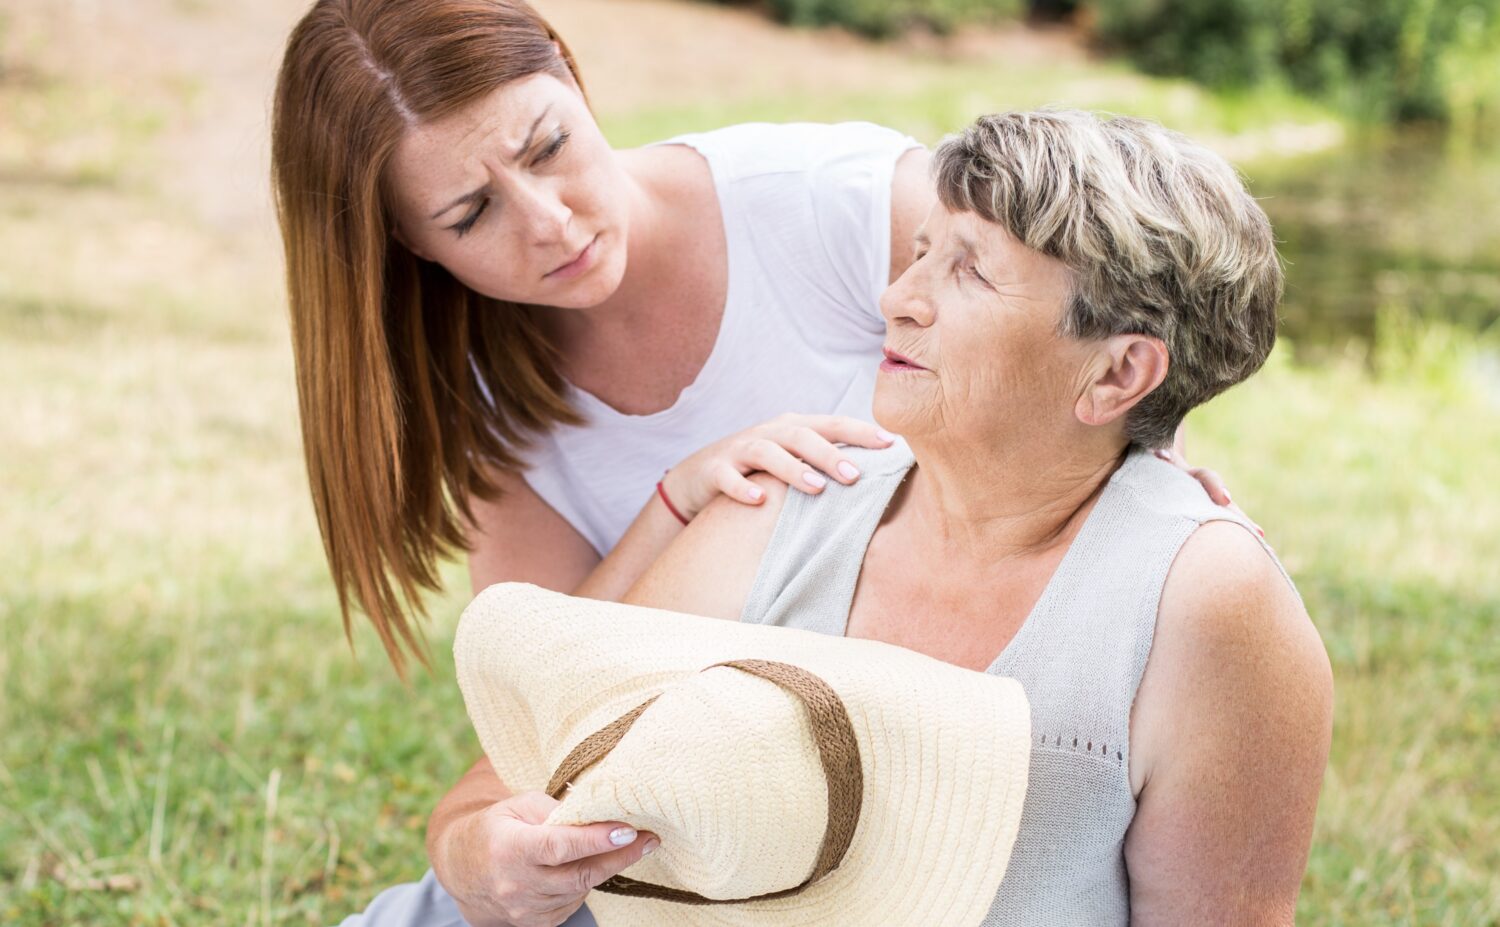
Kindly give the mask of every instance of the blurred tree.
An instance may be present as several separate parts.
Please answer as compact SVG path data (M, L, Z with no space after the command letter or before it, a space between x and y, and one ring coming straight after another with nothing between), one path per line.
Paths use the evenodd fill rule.
M1500 103L1500 80L1493 76L1500 57L1500 0L1147 0L1090 0L1100 36L1130 52L1144 68L1154 72L1184 74L1216 86L1243 86L1269 81L1284 81L1301 90L1339 102L1352 111L1380 120L1477 119L1495 116Z

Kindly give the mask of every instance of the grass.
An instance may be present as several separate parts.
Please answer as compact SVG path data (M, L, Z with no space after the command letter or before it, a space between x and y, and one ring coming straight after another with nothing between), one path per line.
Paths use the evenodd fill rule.
M318 924L336 922L389 883L421 875L424 816L477 751L453 681L448 649L466 582L455 564L448 593L432 600L435 672L400 686L365 628L355 627L356 659L346 649L307 499L274 251L221 236L163 197L149 173L152 132L175 104L149 99L118 108L47 76L26 83L0 83L0 113L28 113L0 153L0 164L25 182L0 184L0 474L0 923L36 927L67 924ZM1423 323L1393 304L1373 346L1302 367L1284 347L1264 372L1192 417L1191 457L1220 469L1293 571L1333 658L1338 690L1335 742L1299 914L1304 924L1492 924L1500 921L1500 790L1492 773L1500 727L1500 497L1487 471L1500 442L1500 379L1471 336ZM932 139L983 109L1054 101L1156 115L1183 129L1267 152L1328 119L1316 106L1270 96L1230 99L1098 64L1062 64L1025 73L966 65L891 81L900 91L602 114L618 145L750 118L872 118ZM72 91L93 102L71 113L34 105L39 94L64 103Z
M1494 924L1500 917L1500 787L1491 773L1500 726L1500 591L1494 564L1500 561L1500 498L1483 464L1500 446L1500 388L1485 381L1470 339L1459 341L1439 327L1411 338L1404 324L1383 328L1376 374L1360 355L1314 368L1294 366L1281 348L1271 368L1194 415L1191 456L1222 466L1239 501L1260 521L1296 579L1330 653L1336 677L1335 738L1298 920L1310 924Z
M1148 77L1112 61L1025 62L1024 67L969 60L940 68L927 64L918 77L863 91L814 95L794 101L782 98L751 98L697 106L673 105L600 116L601 123L615 145L631 146L685 132L748 121L779 121L791 118L811 121L870 120L904 130L922 140L934 140L967 124L977 113L1051 106L1068 106L1154 118L1215 145L1235 159L1287 154L1336 143L1343 136L1343 123L1328 109L1271 85L1254 91L1212 93L1184 80Z

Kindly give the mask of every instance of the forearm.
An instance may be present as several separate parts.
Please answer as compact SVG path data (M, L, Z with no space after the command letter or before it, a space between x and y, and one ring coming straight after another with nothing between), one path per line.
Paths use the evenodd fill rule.
M573 595L610 601L618 601L682 531L684 526L653 493L613 550L601 561L574 591Z
M426 848L434 869L443 881L449 857L447 847L455 824L511 796L512 792L497 776L488 758L481 757L440 801L429 819L426 838Z
M607 600L618 600L682 530L682 523L653 495L644 506L615 549L596 566L571 593L575 595ZM455 825L511 796L513 792L499 779L487 758L480 758L440 801L429 819L426 842L430 860L442 880L449 865L447 851Z

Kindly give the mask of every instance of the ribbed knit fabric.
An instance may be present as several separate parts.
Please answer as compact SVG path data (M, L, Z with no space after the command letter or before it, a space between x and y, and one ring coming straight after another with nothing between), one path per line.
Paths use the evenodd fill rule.
M1111 478L1019 632L986 671L1021 681L1031 704L1033 742L1030 777L1019 834L1005 877L983 925L1098 927L1128 924L1131 910L1122 843L1136 808L1129 781L1129 713L1151 649L1159 600L1170 566L1189 535L1206 521L1227 520L1251 527L1235 513L1214 504L1194 479L1145 450L1133 449ZM866 548L888 504L915 461L900 442L888 450L844 449L864 475L851 487L832 482L817 497L790 491L741 617L742 622L781 625L843 636Z

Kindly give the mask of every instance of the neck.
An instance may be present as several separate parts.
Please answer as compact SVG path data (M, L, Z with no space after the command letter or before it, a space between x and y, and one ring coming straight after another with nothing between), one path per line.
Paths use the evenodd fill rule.
M910 524L926 548L950 563L990 564L1039 555L1067 545L1076 535L1112 473L1122 461L1125 451L1116 437L1090 429L1049 439L966 442L961 446L941 437L907 440L920 464L913 471L909 496Z

